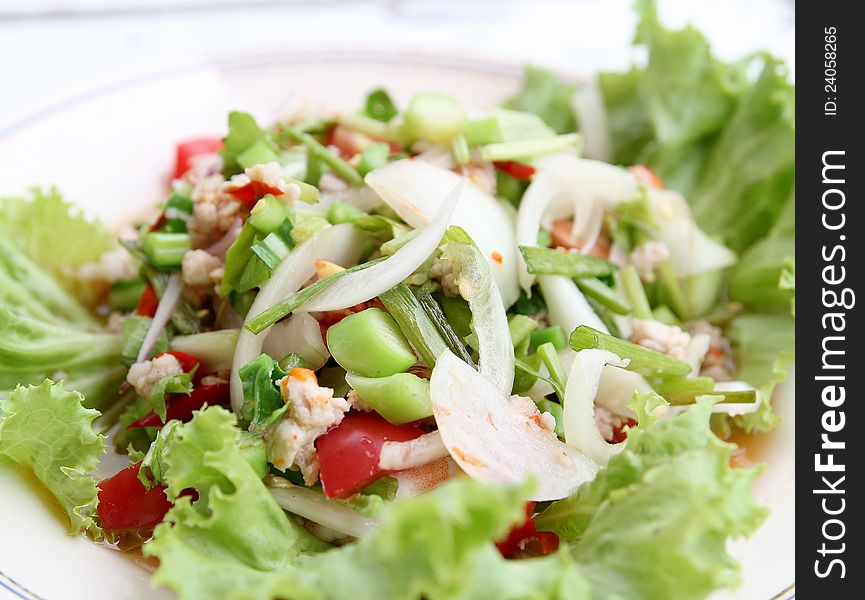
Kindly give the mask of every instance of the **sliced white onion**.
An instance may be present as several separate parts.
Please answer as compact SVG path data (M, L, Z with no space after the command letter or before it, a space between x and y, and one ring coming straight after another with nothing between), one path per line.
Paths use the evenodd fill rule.
M315 264L317 260L325 260L347 266L356 263L364 247L364 237L353 225L346 223L322 229L294 249L280 264L271 277L261 288L247 315L247 321L298 290L307 281L315 275ZM269 328L256 335L242 328L238 337L233 360L231 376L231 400L234 411L239 411L243 402L242 384L238 372L241 367L261 354L264 342L268 334Z
M599 233L603 220L603 211L625 201L636 199L640 189L634 176L624 169L601 161L579 158L571 154L562 153L548 156L534 162L538 170L532 182L527 189L520 204L516 225L518 245L536 245L540 226L554 219L575 215L573 234L584 243L593 243ZM536 277L528 273L520 255L518 273L520 285L528 292Z
M468 232L489 264L505 305L509 306L518 299L519 291L517 279L517 250L514 242L512 218L504 207L493 196L468 182L450 224L461 227ZM445 196L458 181L466 181L462 176L426 162L413 159L404 159L375 170L366 176L365 181L405 222L414 227L421 227L430 221L439 208Z
M450 192L433 219L411 240L384 261L366 269L346 275L305 304L303 308L307 311L328 311L344 309L369 300L394 287L407 278L427 260L439 245L446 231L465 185L459 181Z
M398 471L419 467L439 459L449 456L447 449L442 441L440 432L434 431L423 435L415 439L404 442L397 442L387 441L383 443L380 454L379 463L379 469Z
M510 398L492 386L488 380L448 350L440 356L432 373L430 391L434 414L444 443L456 463L472 478L492 483L519 484L532 477L537 485L530 499L541 501L559 499L570 495L581 485L595 477L599 467L596 463L574 448L560 441L554 433L540 426L540 414L531 399L515 396Z
M313 370L317 370L325 364L330 356L322 337L318 321L306 312L295 312L288 319L278 322L271 327L263 345L263 352L278 360L290 353L297 353L309 362Z
M321 192L319 204L325 209L335 202L350 204L368 212L382 205L382 201L374 191L365 185L358 187L350 187L344 190L332 192Z
M456 463L448 456L416 468L398 472L391 475L398 483L396 498L399 499L417 496L425 493L453 478L460 470Z
M166 326L180 299L182 290L182 282L179 272L171 275L165 288L156 310L150 326L145 336L137 356L136 362L141 362L147 359L151 352L159 336Z
M202 362L203 373L208 373L225 371L231 368L233 356L239 334L239 329L230 328L216 330L189 335L175 336L170 340L169 346L171 350L189 353Z
M658 190L650 189L649 195L662 226L656 232L657 238L665 244L670 252L670 260L679 277L684 277L698 273L726 268L736 263L736 253L712 239L696 225L686 200L678 192L671 190Z
M509 395L512 389L514 376L514 350L511 338L506 311L498 288L495 284L487 264L476 248L467 244L447 244L442 253L442 257L450 261L453 266L454 281L462 297L468 302L472 317L472 327L478 339L478 371L485 377L502 393Z
M570 278L564 276L542 275L538 280L548 311L548 320L554 325L561 326L568 336L577 326L586 325L608 334L608 329L593 310L584 295Z
M595 398L595 403L616 415L634 419L638 416L634 411L627 407L635 392L647 393L654 390L641 374L608 364L602 370L600 380Z
M378 526L378 521L363 515L345 504L328 499L320 493L304 487L291 485L286 482L278 487L269 487L269 491L278 504L285 510L344 534L359 538L375 530Z
M568 375L563 412L564 429L566 442L603 466L616 454L624 448L625 442L610 445L601 435L595 422L595 403L605 365L626 366L627 362L610 352L597 349L587 349L577 353Z

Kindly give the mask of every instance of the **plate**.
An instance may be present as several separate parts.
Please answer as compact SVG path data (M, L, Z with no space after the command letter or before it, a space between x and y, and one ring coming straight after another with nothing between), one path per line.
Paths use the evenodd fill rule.
M119 228L163 198L173 163L174 142L197 135L224 134L226 113L233 108L249 111L266 123L307 103L345 110L355 108L372 86L384 85L402 105L415 92L429 90L447 91L468 107L478 109L494 105L519 85L522 69L516 65L439 54L346 50L287 50L231 56L202 63L179 64L94 87L66 97L0 125L0 164L4 165L0 196L16 194L35 184L55 184L69 198L79 201L86 211ZM150 589L150 566L141 560L66 534L64 521L21 471L0 465L0 596L54 600L124 600L173 598L166 589ZM794 573L794 397L792 377L776 391L775 405L784 419L777 432L756 440L752 448L754 456L768 465L755 486L757 500L771 509L771 516L750 540L733 541L730 550L743 563L743 583L736 591L715 594L713 600L792 598ZM122 457L107 456L101 468L107 475L125 464Z

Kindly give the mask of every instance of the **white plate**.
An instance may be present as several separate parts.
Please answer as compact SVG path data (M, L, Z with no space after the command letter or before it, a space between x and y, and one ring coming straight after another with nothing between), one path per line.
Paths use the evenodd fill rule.
M490 107L518 86L521 70L519 66L431 54L364 51L310 51L304 50L237 56L208 63L176 66L88 90L48 105L0 127L0 196L18 193L34 184L56 184L61 191L110 223L120 226L164 197L176 141L200 134L224 134L226 111L236 108L250 111L266 123L297 102L321 103L336 109L354 109L373 85L385 85L400 103L420 90L440 90L455 95L469 108ZM84 540L65 536L65 525L16 471L3 465L0 471L0 595L48 600L170 598L170 592L150 589L147 569L127 556ZM761 444L760 457L769 464L756 486L756 498L772 510L771 516L751 540L733 542L730 550L743 562L743 585L733 593L718 593L717 598L767 599L791 597L794 563L793 492L794 404L792 378L776 394L777 408L784 418L781 427Z

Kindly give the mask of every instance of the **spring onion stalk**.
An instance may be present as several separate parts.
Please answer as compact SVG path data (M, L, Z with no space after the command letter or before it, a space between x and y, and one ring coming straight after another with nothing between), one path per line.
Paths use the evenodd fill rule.
M631 306L626 299L621 296L616 290L608 286L600 280L593 278L584 278L576 281L578 287L588 298L593 299L613 313L624 315L630 314L632 310Z
M628 265L618 271L619 279L624 294L632 308L632 313L635 318L646 319L652 319L652 313L650 305L641 281L637 272L633 265Z
M359 186L363 185L363 180L357 170L346 161L332 153L314 138L310 135L295 128L286 128L285 131L288 137L295 142L304 145L307 149L310 155L328 166L334 173L353 186Z
M505 142L489 144L481 148L481 155L484 160L493 161L501 161L527 159L540 155L571 150L577 150L581 144L581 138L577 133L560 135L550 138L523 141Z
M384 257L345 269L315 282L309 286L296 292L284 300L270 307L245 323L243 327L254 334L258 334L286 316L303 306L310 300L334 284L341 278L352 273L359 272L382 262Z
M519 248L530 274L537 274L560 275L572 278L590 278L607 276L613 273L616 267L611 263L598 257L577 253L568 253L553 249L535 246L520 246Z
M685 320L689 319L688 303L685 296L683 288L670 261L668 260L657 267L656 271L661 289L672 310L680 319Z
M420 356L430 367L434 367L436 358L448 347L445 341L417 298L405 284L402 283L378 296L380 300L399 325L400 329Z
M160 269L171 269L179 267L186 252L191 249L191 237L185 233L173 233L151 232L144 237L143 244L143 250L152 265Z
M322 493L300 486L296 486L282 478L271 477L267 481L269 491L278 504L285 510L341 533L355 537L362 537L376 529L379 523L376 519L366 517L346 504L338 501L327 499Z
M662 380L656 383L654 387L659 394L665 397L669 395L685 392L692 392L711 393L715 386L715 381L710 377L687 377L683 378L674 378Z
M723 391L718 390L710 391L685 391L668 394L664 396L671 406L683 406L695 404L699 397L708 395L724 397L719 402L719 404L753 404L757 402L757 393L755 389L745 390Z
M586 300L594 313L605 327L605 332L609 333L615 337L624 338L628 336L622 335L621 330L617 321L610 310L605 306L593 298L586 296ZM619 316L619 319L624 319L627 317Z
M679 377L687 375L691 370L691 366L683 361L673 357L604 333L587 326L580 326L572 332L569 342L571 348L577 352L587 349L598 349L610 352L622 359L630 361L626 368L645 376L672 377Z
M470 161L470 151L468 143L464 134L460 134L455 136L452 142L452 151L455 159L459 165L467 165Z
M537 329L538 323L537 321L527 316L519 314L514 314L509 317L508 323L511 339L515 349L520 347L530 336L535 329Z
M556 390L562 390L566 389L567 383L567 374L562 365L555 347L552 343L546 343L537 348L537 352L550 374L550 378L557 383ZM559 396L560 401L564 401L564 396Z
M680 326L681 322L672 310L667 305L663 304L654 308L652 312L652 318L655 320L667 325Z
M453 329L450 324L439 305L429 293L419 296L419 301L425 313L435 327L447 346L452 352L467 363L474 366L471 356L466 349L462 341Z
M389 131L386 122L381 121L359 113L347 113L340 115L337 121L339 124L376 139L387 139Z

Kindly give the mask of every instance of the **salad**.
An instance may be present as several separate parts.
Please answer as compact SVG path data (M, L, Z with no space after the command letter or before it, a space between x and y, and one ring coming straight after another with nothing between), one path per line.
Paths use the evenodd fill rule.
M646 2L634 43L647 49L647 60L625 73L607 72L579 90L543 69L528 68L522 87L496 107L475 113L441 92L420 92L398 106L383 87L373 90L353 113L305 111L265 124L242 112L231 112L226 136L180 142L172 182L154 215L115 236L50 189L0 202L0 460L32 469L68 517L70 534L159 560L151 581L189 599L208 598L701 598L738 582L740 567L725 550L728 539L753 533L767 513L750 495L760 467L748 466L746 440L778 425L770 397L793 359L793 89L779 60L762 53L729 64L714 57L699 31L666 29ZM91 474L107 445L129 457L129 466L101 482Z

